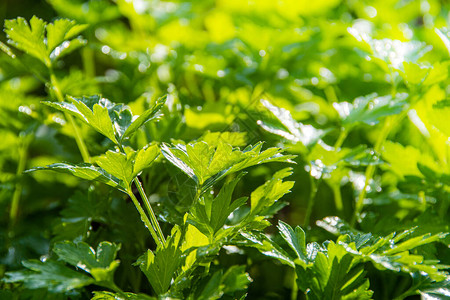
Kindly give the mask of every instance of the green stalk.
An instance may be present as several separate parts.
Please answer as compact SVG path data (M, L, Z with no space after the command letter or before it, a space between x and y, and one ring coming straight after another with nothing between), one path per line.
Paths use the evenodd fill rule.
M9 226L10 230L12 230L17 221L20 199L22 192L23 188L21 180L18 180L16 183L10 210L10 222ZM21 144L19 148L19 162L16 171L16 176L19 177L23 172L25 170L28 153L29 139L26 135L25 137L21 138Z
M158 236L160 243L165 244L165 239L162 231L158 221L149 201L148 197L146 195L141 183L137 177L133 180L137 187L146 208L150 216L150 220L152 224L153 229L155 230Z
M318 183L319 185L320 181L316 184L316 179L311 176L310 179L310 185L311 189L310 194L310 198L308 204L307 209L305 213L304 224L303 222L304 227L307 227L309 225L310 219L315 202L315 200L318 188Z
M442 199L442 201L440 205L438 214L442 220L443 219L444 219L447 214L450 202L450 196L442 190L440 192Z
M373 176L376 169L376 165L372 164L366 168L365 175L365 181L364 186L362 190L359 195L355 208L353 216L351 220L351 226L354 226L362 210L364 202L365 197L367 192L367 188ZM383 145L392 127L393 117L388 117L385 121L382 129L379 135L375 145L374 150L375 154L380 153L382 145Z
M297 274L294 269L294 273L292 287L291 296L291 300L296 300L298 297L298 286L296 281L297 279Z
M126 191L128 195L129 195L133 202L140 215L142 220L150 232L158 247L163 247L163 245L159 238L157 233L142 207L139 202L138 200L130 189Z
M148 219L151 226L151 233L152 231L156 234L154 236L152 232L152 237L154 238L158 245L165 245L165 239L162 231L156 216L146 195L141 183L137 177L133 179L133 181L138 189L140 195L148 213L151 216L149 220L138 201L135 204L142 217L142 213L144 214L146 219ZM121 152L125 153L123 146L119 142L118 146ZM135 196L131 191L131 195L132 193L134 198ZM148 227L147 223L146 224Z
M405 109L401 114L395 115L387 117L385 121L382 129L375 144L374 149L375 154L379 154L390 132L395 125L402 120L407 113L409 109ZM351 222L351 226L354 226L362 210L363 206L364 199L366 195L367 191L366 190L376 170L376 165L372 164L367 167L365 174L365 181L363 189L359 195Z
M337 209L338 214L342 214L343 212L343 204L341 192L339 183L335 184L332 184L331 186L334 196L336 211Z
M126 295L124 291L119 288L113 281L109 281L105 282L99 283L99 285L112 290L116 293L120 295L123 299L128 299L130 298Z
M349 128L342 127L340 130L340 133L338 138L334 146L335 150L339 149L341 147L349 132Z
M70 122L73 128L76 142L82 156L84 162L90 162L90 155L86 146L83 138L79 128L75 122L75 121L71 115L67 113L65 113L65 115L66 119ZM64 97L59 86L59 83L52 69L53 68L49 68L51 84L52 86L58 101L63 102L64 101Z
M406 298L407 297L419 294L418 289L417 291L418 284L415 284L405 291L398 296L395 297L394 300L402 300ZM400 283L400 287L396 289L398 290L401 290L410 282L403 280Z
M85 73L88 78L94 78L96 72L95 68L94 51L89 47L83 47L82 52L82 58L83 66Z

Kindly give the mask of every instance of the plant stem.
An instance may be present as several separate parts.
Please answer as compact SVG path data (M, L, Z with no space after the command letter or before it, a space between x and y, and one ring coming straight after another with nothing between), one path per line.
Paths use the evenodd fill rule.
M339 149L342 145L348 134L349 130L349 128L342 127L340 130L340 133L338 138L334 146L335 150Z
M351 226L354 226L362 210L364 202L365 197L367 192L367 188L375 172L376 168L376 164L371 164L366 168L365 175L365 181L364 186L362 190L359 195L355 208L354 213L350 222ZM395 116L387 117L385 121L382 129L375 144L374 149L375 154L377 155L379 154L384 143L387 138L392 127L396 122L394 122L400 115Z
M155 232L156 231L158 235L159 241L163 244L165 244L165 239L162 231L156 216L152 208L148 198L146 195L141 183L137 177L133 180L137 187L145 206L150 216L150 220L154 229L156 228Z
M342 214L343 212L343 204L341 192L339 183L335 184L332 184L331 186L334 196L336 211L337 209L338 214Z
M442 220L443 219L444 219L447 214L450 202L450 195L442 190L438 193L441 194L442 200L442 201L440 205L438 214Z
M85 73L88 78L92 78L95 77L95 69L94 52L94 50L87 46L82 48L82 58L83 66Z
M103 282L100 284L99 285L107 288L112 290L116 293L118 294L125 299L129 299L129 298L122 289L119 288L115 283L111 281L106 281L108 282Z
M140 215L142 220L150 232L152 236L158 247L162 247L163 245L160 240L157 233L152 224L148 218L138 200L131 190L131 189L127 191L128 196L129 195L133 202Z
M404 292L398 296L393 299L396 300L402 300L406 298L407 297L411 296L416 295L418 294L417 285L414 285ZM402 284L401 282L400 284Z
M151 227L151 232L153 237L158 245L165 245L165 239L158 221L156 216L146 195L141 183L137 177L133 179L133 181L138 189L140 195L148 213L150 216L150 221L138 201L135 204L136 207L141 215L144 214L146 219L149 220ZM120 144L117 144L121 152L125 153L124 147ZM135 199L135 195L131 192L131 193ZM144 220L144 222L148 227L148 225ZM152 230L155 234L153 236ZM142 214L141 212L142 209Z
M296 300L298 297L298 288L296 280L297 280L297 274L294 269L294 273L292 287L291 296L291 300Z
M79 128L75 122L75 121L71 115L67 113L65 113L65 115L66 119L70 122L73 128L76 142L82 156L84 162L90 162L90 155L86 146L83 138ZM64 101L64 97L59 86L59 83L52 69L53 68L49 68L51 84L52 86L58 101L63 102Z
M316 183L316 179L315 178L311 176L310 179L310 187L311 191L310 192L310 196L306 212L305 214L304 223L303 222L304 227L307 227L309 225L310 219L314 205L317 192L318 188L318 184L321 182Z
M18 180L16 183L10 210L10 219L9 228L11 233L12 230L17 221L20 198L22 193L23 188L21 180ZM17 168L16 173L17 179L22 174L25 169L28 153L28 148L30 140L28 136L20 137L19 158L19 162Z

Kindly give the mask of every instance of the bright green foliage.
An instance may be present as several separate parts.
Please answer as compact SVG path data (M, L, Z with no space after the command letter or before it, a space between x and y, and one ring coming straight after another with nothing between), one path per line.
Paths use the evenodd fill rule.
M243 150L233 149L231 145L224 143L219 143L217 148L212 147L205 142L201 141L193 144L181 145L181 144L171 147L165 143L162 147L162 153L170 162L179 168L187 175L193 179L201 188L209 187L227 175L238 172L252 166L270 162L281 162L285 161L289 162L293 156L280 154L281 149L275 148L271 148L261 151L262 147L262 143L258 143L253 146L248 146Z
M60 172L69 173L77 177L88 180L101 182L126 192L130 189L131 182L141 171L150 166L159 155L159 148L155 145L151 145L148 147L137 151L132 151L127 154L119 152L109 151L103 156L97 157L96 162L101 168L88 164L73 165L64 163L51 164L45 167L38 167L27 171L44 170L52 170Z
M356 98L353 103L344 102L334 103L333 106L337 111L344 127L353 125L354 123L361 122L371 125L377 124L380 118L390 115L397 114L401 112L406 103L407 95L402 94L398 95L394 98L390 96L379 97L375 94L371 94L363 97Z
M175 275L177 270L184 260L179 243L180 236L178 231L178 235L173 235L167 239L166 244L159 248L154 253L150 250L139 259L138 262L140 268L147 278L154 290L159 295L166 293L170 286L172 279Z
M80 25L72 21L65 19L59 19L52 23L48 24L44 21L34 16L30 21L30 25L24 18L19 18L5 21L5 31L13 46L21 50L42 61L45 65L50 66L59 58L81 47L86 44L86 40L79 38L73 38L86 29L87 25Z
M134 134L139 128L147 122L160 116L158 113L165 101L165 97L158 99L152 108L148 109L141 115L136 118L126 106L113 104L107 99L96 96L76 98L69 98L72 103L61 102L57 103L51 102L44 102L48 105L55 108L73 115L83 121L115 143L120 144L127 138Z
M0 39L0 299L96 300L203 299L413 299L446 299L450 297L450 216L450 195L449 6L446 1L432 0L410 1L244 1L21 0L19 7L13 0L0 5L4 33Z
M447 234L428 234L412 237L414 229L404 231L398 234L392 232L389 236L376 238L369 234L356 233L346 224L337 218L328 218L320 222L321 226L333 232L346 233L339 236L336 243L332 241L328 241L321 246L315 242L306 244L305 232L298 225L295 229L281 221L278 226L281 236L296 255L291 256L282 250L273 242L263 245L254 245L264 254L277 258L282 262L294 267L297 274L297 283L300 289L307 294L309 299L371 299L373 292L368 290L368 284L362 263L371 262L377 269L416 274L421 274L439 282L447 278L447 274L443 270L448 266L437 266L420 256L411 252L414 248L443 239ZM273 255L278 251L279 255Z
M272 205L279 199L283 196L290 191L294 184L294 181L282 181L282 179L291 175L293 170L290 168L286 168L275 173L271 179L251 193L251 214L254 215L259 214Z
M241 176L238 176L237 178L228 183L224 184L224 185L217 196L213 201L209 201L206 198L204 204L200 202L193 207L188 220L193 225L211 240L212 240L217 231L223 227L229 215L239 207L243 205L247 202L247 197L242 197L231 202L233 191Z
M288 140L293 143L301 142L304 146L308 147L313 145L327 132L323 130L317 129L310 125L305 125L301 123L297 123L292 117L289 111L285 109L277 107L272 104L266 100L262 100L262 104L270 111L282 126L283 127L275 126L277 125L266 122L260 120L258 123L263 129L274 134L276 134Z
M52 170L65 173L69 173L77 177L88 180L93 180L98 181L119 189L123 188L118 178L116 178L106 172L102 169L92 165L88 164L84 164L76 165L64 163L57 163L43 167L38 167L33 169L27 170L29 172L39 170Z

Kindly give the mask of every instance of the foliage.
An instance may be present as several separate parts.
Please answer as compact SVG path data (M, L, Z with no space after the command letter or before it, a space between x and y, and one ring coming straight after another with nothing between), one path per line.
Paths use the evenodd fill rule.
M427 299L447 299L450 294L449 210L450 191L449 8L446 1L201 1L49 0L45 2L27 0L18 7L10 1L0 4L5 33L0 38L0 187L0 299L270 299L405 299L412 296Z

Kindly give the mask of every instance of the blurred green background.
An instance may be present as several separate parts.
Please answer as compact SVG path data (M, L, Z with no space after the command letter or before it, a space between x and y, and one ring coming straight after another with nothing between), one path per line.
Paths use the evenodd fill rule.
M89 1L67 0L2 0L0 4L0 21L21 16L28 20L35 15L49 22L58 17L65 17L90 26L82 35L89 41L85 47L61 60L56 71L61 80L63 92L75 96L99 93L115 102L128 103L134 112L139 113L160 95L169 94L167 117L154 127L149 126L133 143L139 147L151 141L165 142L197 139L207 131L247 131L247 143L263 140L269 146L281 146L298 155L293 180L297 181L292 192L284 198L289 204L277 217L295 225L304 223L311 187L311 175L304 167L310 162L303 148L262 130L257 121L268 117L259 100L263 98L290 111L295 120L328 131L323 141L331 146L338 139L341 122L332 103L347 101L369 94L390 95L394 85L397 92L415 93L413 76L400 73L403 61L435 66L448 59L448 50L434 29L450 27L449 2L432 0L408 1L343 1L269 0L251 1L235 0L199 1L93 0ZM5 53L0 53L0 105L2 112L0 134L2 138L0 165L0 221L2 226L0 240L3 271L19 268L21 260L46 255L53 240L74 237L62 234L60 211L68 206L66 199L75 191L79 182L72 178L48 173L22 176L20 170L65 160L75 162L82 161L69 129L61 125L60 115L40 106L38 101L50 98L50 90L38 75L47 76L46 71L12 63ZM382 234L399 229L399 222L405 225L412 223L419 210L416 202L405 199L398 201L378 199L368 210L366 220L360 226L362 230ZM321 241L330 235L314 227L315 221L336 214L349 221L353 213L356 185L351 179L341 185L344 210L337 212L334 200L335 195L332 184L321 184L307 225L312 240ZM424 137L414 124L406 118L391 133L390 138L432 156L438 169L449 173L446 155L448 134L431 131L431 137ZM250 271L255 283L250 287L253 297L282 298L288 294L287 278L273 262L264 261ZM158 178L158 184L147 181L149 192L169 199L173 182L169 179L173 172L161 164L148 178ZM374 145L380 128L358 124L345 141L344 146L350 148L363 144ZM256 167L238 188L243 195L263 183L280 165ZM377 182L386 192L394 190L403 177L387 167L378 173ZM99 155L110 145L85 127L91 155ZM419 105L415 108L427 127L444 128L446 124L436 124L437 115L427 115L427 107ZM388 299L398 281L375 278L373 284L387 291L376 297ZM447 98L450 92L448 78L435 86L428 98ZM9 213L11 200L20 197L16 228L11 238ZM364 44L364 35L380 41L384 39L397 40L396 44L382 43L386 49L377 50L377 44ZM442 74L447 77L448 65L442 64ZM93 235L86 238L95 241L100 237ZM448 263L447 253L440 258ZM94 218L96 226L104 222ZM6 36L2 33L0 40L6 42ZM230 255L227 259L243 260ZM360 168L355 170L360 175L364 170Z

